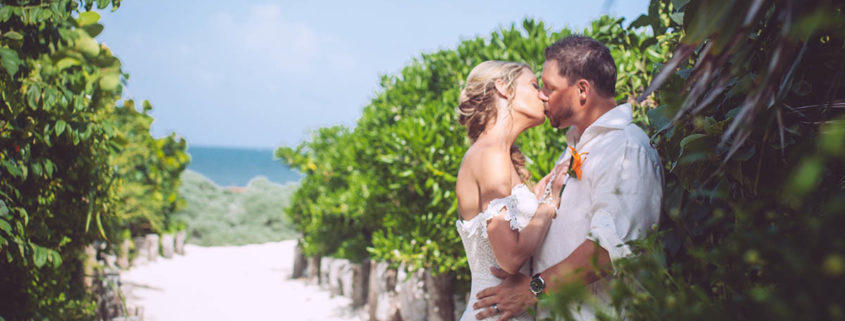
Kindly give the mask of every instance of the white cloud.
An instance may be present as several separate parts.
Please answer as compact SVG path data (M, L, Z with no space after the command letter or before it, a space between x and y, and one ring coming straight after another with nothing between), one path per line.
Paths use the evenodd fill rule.
M220 40L228 46L235 46L234 52L238 55L237 59L249 59L262 65L274 67L275 71L294 72L306 72L313 71L313 67L318 64L326 64L341 69L346 69L356 64L355 58L343 51L342 43L326 35L319 34L306 24L290 20L283 12L283 8L276 4L254 5L250 8L246 17L236 17L229 13L220 13L214 17L213 23L219 30Z

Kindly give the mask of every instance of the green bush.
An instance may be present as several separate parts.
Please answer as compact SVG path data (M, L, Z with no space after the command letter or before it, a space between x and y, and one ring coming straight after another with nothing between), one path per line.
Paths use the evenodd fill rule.
M759 8L750 2L680 1L651 1L653 10L641 20L683 32L672 59L651 88L657 90L660 107L648 112L654 143L667 165L663 220L658 233L637 244L643 254L621 262L611 290L614 306L631 320L845 320L845 241L840 230L845 224L845 88L841 83L845 70L845 4L822 1L759 1ZM570 303L583 298L585 292L575 284L549 299L549 305L563 317ZM620 316L607 315L600 319L615 319Z
M143 112L136 111L132 100L119 104L124 77L120 62L107 47L92 39L104 29L98 22L100 15L91 9L117 8L120 0L0 1L0 179L0 286L3 290L0 302L0 320L82 320L96 318L95 302L84 285L83 248L99 240L114 245L127 236L126 230L157 231L168 228L168 216L179 204L179 197L174 192L178 186L178 177L188 160L184 152L185 142L173 136L154 140L149 133L149 104L145 103Z
M254 178L241 193L219 187L207 178L196 172L186 170L182 175L182 184L178 191L186 199L186 206L173 214L173 219L185 223L190 243L206 246L239 245L286 240L296 238L296 233L287 219L282 212L290 203L290 199L297 187L296 183L281 185L269 181L263 177Z

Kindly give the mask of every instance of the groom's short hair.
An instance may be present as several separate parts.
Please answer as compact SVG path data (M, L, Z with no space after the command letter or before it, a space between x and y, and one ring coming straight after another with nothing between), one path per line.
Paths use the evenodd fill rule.
M554 60L558 63L560 75L568 79L570 85L578 79L585 79L593 83L599 94L606 97L612 97L616 95L615 85L617 71L614 60L608 48L601 43L589 37L581 35L572 35L559 40L545 49L545 60Z

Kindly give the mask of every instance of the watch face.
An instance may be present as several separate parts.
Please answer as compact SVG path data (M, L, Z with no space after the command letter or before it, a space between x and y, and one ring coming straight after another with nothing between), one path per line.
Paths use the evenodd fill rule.
M532 278L532 279L529 284L530 290L535 293L535 294L543 291L543 282L538 278Z

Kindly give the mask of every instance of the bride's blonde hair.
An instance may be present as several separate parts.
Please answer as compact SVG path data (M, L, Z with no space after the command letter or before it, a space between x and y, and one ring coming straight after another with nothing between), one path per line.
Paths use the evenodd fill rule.
M485 61L473 68L467 77L465 85L460 95L458 108L459 118L459 123L467 128L467 134L473 144L485 130L489 122L497 117L496 94L496 81L503 81L508 93L515 93L515 81L523 70L531 71L530 67L523 63L499 61ZM512 145L510 152L512 162L522 180L526 181L531 177L525 166L526 159L517 145ZM508 100L508 108L512 102L514 95L509 95Z

